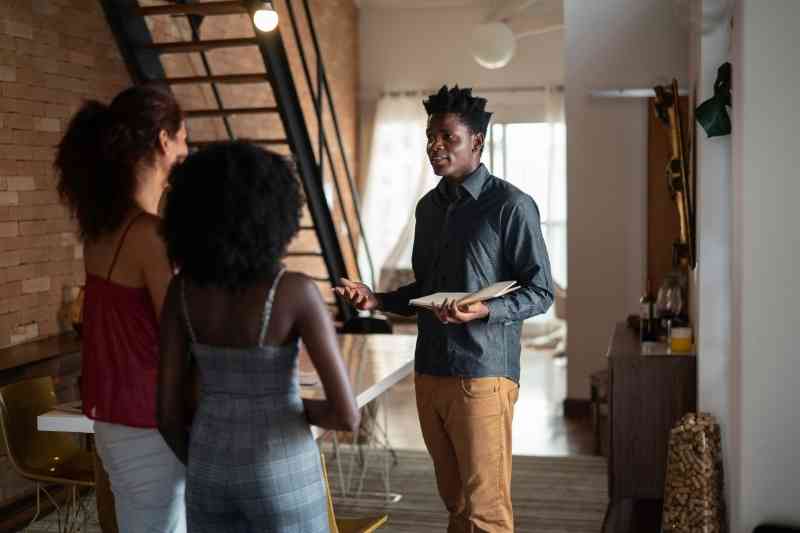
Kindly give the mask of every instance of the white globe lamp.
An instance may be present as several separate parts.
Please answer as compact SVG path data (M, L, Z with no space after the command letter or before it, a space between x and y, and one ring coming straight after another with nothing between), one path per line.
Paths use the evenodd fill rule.
M271 32L277 27L279 20L278 14L277 13L269 2L263 2L260 8L256 10L253 16L253 22L257 29L263 32Z
M489 22L478 26L473 30L470 50L476 62L481 66L488 69L498 69L507 65L512 58L515 50L515 40L513 32L509 26L501 22Z

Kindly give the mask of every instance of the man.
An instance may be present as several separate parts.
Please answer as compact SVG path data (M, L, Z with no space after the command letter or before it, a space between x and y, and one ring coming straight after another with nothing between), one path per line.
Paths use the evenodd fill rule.
M491 113L485 112L486 99L471 96L471 89L443 88L423 103L428 113L427 151L434 172L444 178L419 201L416 210L416 227L412 258L415 282L391 292L374 294L366 285L345 280L335 291L361 310L378 309L407 316L417 312L408 300L436 292L472 292L495 282L516 280L523 288L508 295L482 303L460 306L450 301L432 311L420 310L417 317L419 331L415 359L415 385L418 411L424 440L434 463L439 492L450 514L448 532L513 532L513 516L510 492L511 468L511 434L513 411L518 394L521 321L546 311L553 301L553 287L546 248L541 234L539 213L533 198L493 175L479 162Z

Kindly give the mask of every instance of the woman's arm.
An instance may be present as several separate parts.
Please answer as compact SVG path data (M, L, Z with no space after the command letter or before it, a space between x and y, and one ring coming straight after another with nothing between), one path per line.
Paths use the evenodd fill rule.
M144 281L150 295L157 318L161 316L162 309L169 284L173 276L173 269L168 257L166 247L159 230L161 219L154 215L145 215L141 222L137 222L137 237L137 254L141 258Z
M299 284L301 296L298 303L297 330L308 352L321 381L325 394L325 400L304 400L307 417L310 423L328 429L354 431L359 427L360 415L339 349L333 322L316 285L311 279L304 276Z
M160 353L157 400L157 412L158 428L164 439L181 462L186 464L188 459L188 433L184 399L189 378L189 337L182 310L181 289L182 279L177 277L169 284L160 321Z

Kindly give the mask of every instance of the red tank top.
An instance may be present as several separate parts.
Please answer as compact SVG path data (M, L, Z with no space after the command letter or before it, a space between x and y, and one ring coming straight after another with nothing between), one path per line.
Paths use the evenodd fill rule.
M129 287L110 280L117 257L130 228L140 214L129 223L122 235L106 279L87 272L83 306L81 391L83 411L90 418L105 422L145 428L156 428L156 395L159 349L158 322L147 287Z

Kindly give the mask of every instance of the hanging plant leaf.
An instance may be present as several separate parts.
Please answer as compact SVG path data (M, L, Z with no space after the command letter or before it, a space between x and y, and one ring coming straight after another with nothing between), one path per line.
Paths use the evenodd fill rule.
M727 62L721 65L718 69L714 87L714 96L698 106L695 113L696 119L706 132L709 138L719 136L727 135L731 133L731 122L727 111L727 107L731 106L731 64Z
M696 118L707 134L709 138L731 134L731 122L725 104L721 102L716 98L711 98L699 106L696 110Z

